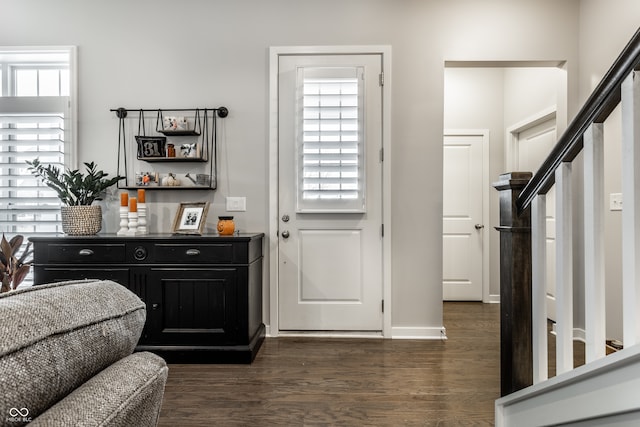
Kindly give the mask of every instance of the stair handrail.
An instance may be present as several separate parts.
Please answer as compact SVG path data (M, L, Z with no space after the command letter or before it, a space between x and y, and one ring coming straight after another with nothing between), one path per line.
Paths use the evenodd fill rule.
M640 28L639 28L574 118L570 123L536 173L522 191L516 202L519 215L528 208L537 194L544 194L555 184L555 170L564 162L570 162L579 154L583 147L583 135L592 123L603 123L620 102L621 98L621 85L633 70L640 70Z

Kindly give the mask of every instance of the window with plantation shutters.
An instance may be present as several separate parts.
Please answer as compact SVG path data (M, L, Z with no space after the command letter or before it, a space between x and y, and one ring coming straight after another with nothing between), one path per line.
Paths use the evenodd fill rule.
M69 97L52 97L48 99L28 97L4 97L0 106L0 231L8 235L21 234L28 236L38 233L53 233L61 231L60 218L60 202L55 192L32 176L25 161L39 158L42 163L54 165L64 170L65 120Z
M69 167L71 131L71 66L75 50L71 47L31 48L0 48L0 78L2 91L0 95L0 231L8 236L19 234L29 237L39 233L52 233L61 232L60 215L60 203L56 193L32 176L25 161L37 158L44 164L51 164L61 169Z
M62 233L60 215L60 202L55 192L32 176L25 161L37 158L44 164L51 164L61 169L70 167L74 144L72 139L74 124L71 113L73 102L71 96L73 84L71 71L75 62L75 51L73 47L30 48L10 47L0 49L0 234L4 233L8 239L18 234L28 238L38 234ZM26 287L32 283L33 268L21 285Z
M297 146L298 175L297 212L365 212L364 166L363 85L363 67L324 67L320 68L306 67L298 70Z

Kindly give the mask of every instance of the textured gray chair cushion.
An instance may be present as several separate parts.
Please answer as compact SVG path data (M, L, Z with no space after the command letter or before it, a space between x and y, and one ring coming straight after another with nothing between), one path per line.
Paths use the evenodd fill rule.
M37 286L0 295L0 382L2 389L0 396L0 423L4 422L11 408L28 409L30 418L34 420L58 402L66 416L73 417L72 407L79 414L72 425L127 425L118 423L118 410L124 411L128 401L147 400L145 385L160 382L160 403L154 403L159 410L166 377L166 365L163 360L152 354L137 354L126 359L134 350L145 322L145 305L137 296L119 284L109 281L75 281ZM41 425L65 425L55 421L50 424L44 416ZM69 403L60 401L73 392ZM101 412L89 418L87 412ZM140 393L132 393L129 387L134 387ZM85 424L79 421L84 419L90 420ZM21 425L13 420L10 425Z
M150 352L136 353L109 366L33 421L29 426L49 426L53 427L64 426L96 426L151 427L157 425L168 369L163 359Z

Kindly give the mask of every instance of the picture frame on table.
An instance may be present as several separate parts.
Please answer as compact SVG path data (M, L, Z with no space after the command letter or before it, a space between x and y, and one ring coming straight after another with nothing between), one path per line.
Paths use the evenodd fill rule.
M209 207L209 202L196 202L188 203L182 202L179 206L174 219L172 230L172 234L189 234L202 235L204 228Z

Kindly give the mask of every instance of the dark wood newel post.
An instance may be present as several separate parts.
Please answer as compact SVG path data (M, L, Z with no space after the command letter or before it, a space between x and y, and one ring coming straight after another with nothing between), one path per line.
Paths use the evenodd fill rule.
M513 172L500 175L499 181L493 184L500 194L500 226L495 228L500 232L500 274L501 350L501 395L504 396L531 385L533 381L532 324L531 251L531 227L530 208L518 216L516 201L520 193L532 177L531 172Z

